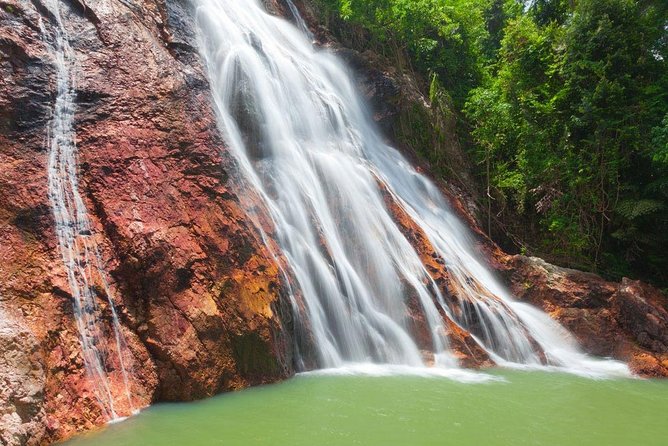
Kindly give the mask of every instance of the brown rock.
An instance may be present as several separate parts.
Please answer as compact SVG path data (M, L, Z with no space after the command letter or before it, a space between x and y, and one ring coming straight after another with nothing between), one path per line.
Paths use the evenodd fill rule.
M43 405L45 378L39 346L36 339L30 331L3 311L0 305L0 378L0 436L0 443L7 446L30 445L36 445L45 432L45 415Z
M630 333L638 344L652 352L663 354L668 353L668 298L658 290L646 284L624 278L615 293L610 299L611 309L615 314L617 321L626 331Z
M291 342L279 314L285 314L277 265L261 242L241 203L228 185L228 171L234 168L221 141L209 99L209 87L195 48L190 2L155 0L133 6L121 1L104 2L108 7L80 2L58 2L76 59L76 102L75 127L78 150L79 187L92 221L94 235L128 347L131 389L136 407L162 400L188 400L288 376L292 373ZM57 244L47 190L47 137L55 93L54 52L40 32L40 22L48 35L55 25L52 15L40 1L10 0L0 3L0 260L0 301L33 335L33 343L16 345L31 368L43 367L43 395L31 402L44 430L34 430L29 419L17 422L14 408L3 434L25 444L24 430L33 429L30 438L35 442L53 441L106 422L95 400L94 386L84 371L69 285ZM119 369L107 371L115 396L125 393ZM110 309L101 302L105 321ZM2 379L11 367L9 363L0 373ZM124 415L130 410L127 404L118 410Z
M517 298L541 308L567 327L576 337L585 351L599 356L616 358L628 362L633 371L642 376L668 376L668 370L664 363L668 357L667 343L668 323L668 298L658 290L646 284L625 279L620 283L607 282L597 275L551 265L540 259L521 256L500 256L497 260L503 277Z

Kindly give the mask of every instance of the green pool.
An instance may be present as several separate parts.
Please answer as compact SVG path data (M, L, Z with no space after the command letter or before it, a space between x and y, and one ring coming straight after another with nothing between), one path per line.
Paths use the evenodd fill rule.
M255 388L194 403L156 405L130 419L68 442L66 446L158 446L241 445L245 446L406 445L562 445L585 446L636 445L641 446L668 445L668 381L618 379L612 380L593 380L560 373L505 371L498 370L489 373L495 379L479 382L446 378L417 376L303 375L283 383Z

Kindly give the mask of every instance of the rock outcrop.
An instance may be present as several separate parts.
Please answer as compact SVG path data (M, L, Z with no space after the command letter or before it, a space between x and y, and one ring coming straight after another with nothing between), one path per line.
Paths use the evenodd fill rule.
M4 426L0 431L0 444L7 446L31 445L38 444L39 438L45 434L45 414L43 405L45 381L45 376L41 358L39 345L29 329L25 327L5 313L0 311L0 379L0 426Z
M616 358L627 362L632 370L639 375L649 377L668 377L668 298L655 288L637 281L625 279L620 283L609 282L594 274L553 266L537 258L516 255L500 257L499 269L515 296L542 309L560 322L573 333L585 351L598 356Z

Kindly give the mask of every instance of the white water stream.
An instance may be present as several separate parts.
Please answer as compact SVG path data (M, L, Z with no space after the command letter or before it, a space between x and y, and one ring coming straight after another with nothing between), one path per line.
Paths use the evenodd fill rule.
M291 1L289 7L302 31L283 19L268 14L257 0L193 0L198 7L197 17L202 53L206 61L221 130L238 165L248 194L259 194L273 220L276 238L304 300L304 315L298 302L292 302L296 315L313 337L319 367L330 368L355 363L375 363L423 367L424 356L416 342L408 316L409 295L417 301L431 337L431 349L436 367L457 367L448 345L446 318L469 331L497 363L510 366L555 367L592 375L628 374L626 366L617 362L594 360L581 353L569 333L541 311L513 300L478 258L468 232L428 178L418 173L396 149L385 144L364 106L345 65L331 53L313 47L306 26ZM385 202L389 196L428 238L452 278L449 294L439 289Z
M52 50L56 71L56 81L57 91L50 130L48 153L48 191L56 226L56 232L60 251L64 264L73 301L74 315L80 338L82 357L86 372L93 386L95 395L105 417L111 421L119 419L118 406L134 411L128 379L127 362L127 348L120 326L94 234L85 204L80 194L77 173L77 151L74 126L75 102L76 93L74 88L76 60L61 14L61 2L57 0L46 0L45 4L56 20L49 33L42 24L44 40ZM113 370L120 382L116 387L116 392L121 389L122 395L115 395L110 375Z

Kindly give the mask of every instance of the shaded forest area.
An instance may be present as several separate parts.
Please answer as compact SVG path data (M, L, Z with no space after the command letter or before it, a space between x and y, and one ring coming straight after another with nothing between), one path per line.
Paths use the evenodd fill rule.
M364 30L366 47L389 56L408 55L408 65L428 80L431 104L456 115L457 136L470 158L481 192L479 199L487 231L507 249L543 257L556 264L594 271L612 279L628 276L647 280L668 289L668 56L668 3L664 0L535 0L527 3L514 0L319 0L320 5L336 18ZM427 149L422 152L437 174L443 170L442 154Z

